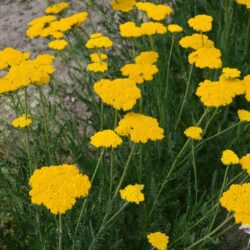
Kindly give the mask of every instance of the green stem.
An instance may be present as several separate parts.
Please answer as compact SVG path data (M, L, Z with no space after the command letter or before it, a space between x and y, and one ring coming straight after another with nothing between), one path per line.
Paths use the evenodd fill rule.
M194 143L193 140L191 145L192 151L192 161L194 173L195 189L195 200L197 204L198 192L198 186L197 175L197 171L195 159L195 152L194 147Z
M59 230L58 228L59 232L59 237L58 246L58 250L62 250L62 243L63 233L62 229L63 231L62 226L62 216L63 215L59 214Z
M249 39L250 27L250 9L248 12L248 22L246 35L245 42L244 51L243 56L244 54L243 58L244 60L247 55L249 43Z
M173 32L172 37L172 38L170 50L168 60L167 66L166 81L165 92L164 96L166 100L167 98L168 92L169 78L169 74L170 66L172 55L174 45L175 37Z
M177 128L181 118L184 106L187 98L189 87L190 87L191 79L193 68L194 67L193 64L190 67L190 69L188 79L187 81L185 93L182 101L181 106L177 120L175 128L176 130Z

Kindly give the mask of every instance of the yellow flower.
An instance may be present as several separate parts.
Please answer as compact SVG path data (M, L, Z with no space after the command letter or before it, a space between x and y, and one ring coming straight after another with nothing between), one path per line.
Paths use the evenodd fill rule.
M120 33L121 36L124 37L139 37L143 35L142 33L142 29L139 27L137 27L135 23L130 21L131 22L127 22L119 25Z
M190 138L196 140L200 140L202 137L202 132L203 132L202 128L196 126L192 126L188 128L184 131L184 133L185 135Z
M237 111L240 121L250 122L250 112L246 110L240 109L242 110L239 110Z
M224 150L222 154L221 161L224 165L238 164L239 163L239 159L237 155L238 154L236 154L231 150Z
M134 0L112 0L112 8L115 10L124 12L128 12L133 9L134 5L135 7L136 1Z
M243 83L245 87L245 97L247 101L250 101L250 74L246 76L245 76L243 80Z
M222 67L221 54L220 50L215 48L206 48L202 47L204 48L200 48L190 54L188 58L190 64L195 64L196 67L204 69L203 68L217 69Z
M208 48L213 48L214 46L214 42L210 40L209 40L208 36L207 36L203 34L198 34L196 33L190 36L186 36L182 38L179 42L180 45L184 48L191 48L195 50L196 50L203 47Z
M159 232L154 232L156 233L151 233L147 235L148 242L155 248L158 250L165 250L167 249L168 241L169 243L169 238L166 234Z
M144 189L144 185L134 184L136 185L129 185L123 189L120 190L120 194L122 199L128 202L139 204L140 202L144 201L144 195L141 191Z
M176 24L171 24L167 26L167 30L172 33L178 33L183 31L183 28L180 26Z
M105 36L104 36L100 33L94 33L96 34L92 34L91 33L90 38L87 42L85 46L89 49L98 48L108 48L112 46L113 44L113 43L110 39L109 37Z
M159 21L163 20L167 15L170 15L173 11L174 10L170 7L162 4L155 4L148 2L139 2L135 4L138 9L147 13L148 17L154 20Z
M139 88L137 87L135 82L129 79L125 79L120 78L113 80L111 80L103 79L94 84L94 90L99 97L101 98L103 102L114 107L114 108L118 110L122 109L125 111L132 109L136 102L141 96L141 92Z
M62 39L63 40L56 40L52 41L48 44L49 48L56 50L63 50L68 44L68 42Z
M159 55L157 52L153 51L144 51L146 52L142 52L137 56L136 56L135 60L136 64L153 64L157 62Z
M222 69L222 73L221 77L227 79L236 78L240 77L241 72L236 68L230 68L226 67L228 68L224 68Z
M90 55L91 61L94 63L98 63L102 62L108 58L109 57L105 54L103 53L97 54L99 53L94 53Z
M240 159L240 163L242 167L242 169L246 170L249 175L250 175L250 154L247 154Z
M189 26L195 30L199 32L207 32L211 30L212 28L212 24L213 18L211 16L205 15L197 15L193 18L190 18L188 21Z
M76 198L84 197L88 196L91 185L88 176L81 174L76 166L74 165L63 164L63 165L44 167L40 169L34 171L33 175L30 178L29 183L31 187L29 194L31 198L32 203L38 205L43 205L49 209L51 213L56 214L63 214L72 208L76 202Z
M249 204L250 196L250 183L240 184L235 184L231 185L228 191L224 192L220 200L221 205L225 208L230 212L234 212L234 216L237 224L238 223L239 223L243 225L249 225L250 223L250 212L249 214L250 208L250 202Z
M142 142L140 143L145 143L149 140L155 141L164 139L164 131L159 125L158 121L154 118L140 114L131 112L126 114L122 120L121 119L118 126L115 130L119 135L124 136L130 136L131 141L132 141L136 143Z
M32 120L31 120L29 115L24 114L19 117L13 120L12 123L13 127L18 128L24 128L29 126L32 122Z
M165 34L167 32L167 28L161 23L157 22L144 22L146 23L142 23L141 28L143 36L144 35L153 36L151 35L161 34Z
M237 3L242 5L246 5L247 9L250 9L250 0L236 0Z
M122 144L122 139L112 130L109 129L107 130L100 131L95 133L91 138L90 144L97 148L102 147L108 148L109 147L115 148L120 145Z
M88 71L97 72L104 72L108 70L108 64L105 62L101 62L97 63L92 63L87 65L87 69Z
M245 88L244 83L240 80L236 78L237 79L231 79L227 80L220 78L220 80L218 81L213 82L208 80L204 80L206 81L200 83L199 86L196 91L196 96L200 97L201 101L205 106L210 107L215 107L226 106L232 103L234 97L245 93Z
M18 65L29 58L30 57L30 53L24 53L18 50L11 48L8 47L1 51L0 52L0 70L2 70L10 66Z
M69 7L69 3L65 2L60 2L60 3L52 5L45 9L45 13L48 14L57 14L61 12L65 9Z

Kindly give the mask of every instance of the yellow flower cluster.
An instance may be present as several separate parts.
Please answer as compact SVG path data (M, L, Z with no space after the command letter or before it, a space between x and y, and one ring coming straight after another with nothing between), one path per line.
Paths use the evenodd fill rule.
M91 138L90 144L95 147L100 148L98 147L103 147L107 148L110 147L115 148L120 145L122 144L122 139L112 130L109 129L101 131L95 133Z
M124 136L130 136L131 141L135 143L145 143L149 140L155 141L160 140L164 138L164 133L163 129L159 126L158 121L154 118L141 114L130 112L125 115L123 119L121 119L118 126L115 130L119 135Z
M152 51L146 51L148 52L143 52L138 55L135 59L135 64L127 64L123 67L121 69L122 75L125 76L139 84L143 83L145 80L148 81L152 80L154 75L158 72L158 68L155 64L158 58L158 54L156 52Z
M57 40L51 41L48 45L49 48L56 50L63 50L68 44L68 42L63 39L59 40Z
M153 232L155 233L151 233L147 235L148 242L155 248L158 250L165 250L167 249L168 241L169 243L169 238L166 234L159 232Z
M134 5L135 7L136 1L134 0L112 0L112 8L115 10L124 12L128 12L133 9Z
M113 43L109 37L102 35L102 33L95 33L90 35L90 39L87 42L85 46L89 49L104 48L108 48L112 46L113 44Z
M226 67L228 68L224 68L222 69L222 73L221 77L227 79L237 78L240 77L241 73L237 68L230 68Z
M9 67L20 64L21 63L26 60L30 57L30 53L29 52L25 53L22 52L13 48L8 47L1 51L0 52L0 70L2 70L8 67Z
M249 175L250 175L250 154L247 154L241 158L240 161L240 162L242 169L246 170Z
M250 122L250 112L249 111L240 109L240 110L237 111L240 121L245 122Z
M250 9L250 0L236 0L237 3L243 5L244 5L248 8L246 9Z
M202 128L195 126L190 126L192 127L188 127L184 132L185 135L190 138L196 140L200 140L202 137L202 132L203 132Z
M9 70L0 80L0 93L6 93L11 91L15 91L20 88L25 87L31 84L42 85L50 83L50 76L55 70L52 64L55 57L47 54L43 55L39 55L33 60L26 60L21 62L20 64L11 66Z
M128 202L139 204L140 202L144 201L144 194L142 192L143 188L144 190L144 185L134 184L136 185L129 185L123 189L120 190L120 194L122 199Z
M201 98L200 99L203 104L208 107L215 107L226 106L232 103L233 99L238 95L244 94L245 92L245 87L242 81L237 78L233 79L226 79L222 77L221 77L219 81L215 81L215 82L209 80L205 80L205 81L199 84L199 86L196 91L196 95Z
M132 109L135 104L136 104L136 100L140 98L141 97L141 93L140 89L136 86L136 84L133 80L127 79L117 78L119 79L111 80L103 79L94 84L94 90L99 97L101 98L103 102L114 107L114 108L118 110L122 109L125 111Z
M220 200L221 205L225 208L230 212L234 212L234 215L236 223L239 223L243 225L249 225L250 223L250 202L249 204L250 196L250 183L240 184L235 184L231 185L228 191L224 192Z
M31 187L29 194L31 198L32 203L38 205L43 205L49 209L55 215L59 214L63 214L74 206L77 198L84 197L88 196L91 185L88 176L81 174L76 166L74 165L63 164L63 165L44 167L40 169L36 170L30 178L29 182Z
M247 101L250 101L250 75L248 75L244 77L243 82L243 83L245 87L245 97Z
M135 37L139 37L147 35L150 36L158 34L164 34L167 32L167 28L161 23L157 22L145 22L138 26L133 22L130 21L119 25L120 31L120 33L122 37L126 37L128 38Z
M196 34L191 34L193 35L183 37L179 42L179 43L182 47L188 49L186 48L191 48L195 50L199 49L203 47L208 48L213 48L214 46L214 42L208 38L209 37L203 34L202 34L194 33Z
M174 10L170 7L162 4L155 4L148 2L138 2L137 4L136 2L136 7L140 10L146 12L148 17L154 20L159 21L163 20L166 16L171 14L173 11Z
M195 31L202 32L207 32L211 30L212 28L212 24L213 18L211 16L205 15L196 15L194 18L190 18L188 21L189 26L195 30Z
M104 72L108 70L108 66L107 62L104 61L108 59L107 55L102 53L98 54L99 53L94 53L90 55L90 56L92 63L91 63L87 65L87 69L88 71L97 72Z
M48 7L48 8L45 9L45 13L48 14L58 14L64 10L69 7L69 3L65 2L62 2L58 3Z
M202 47L191 53L188 58L190 64L195 64L196 67L201 68L206 68L217 69L222 67L221 53L219 49L215 48L210 48Z
M167 30L172 33L178 33L183 31L183 28L180 26L176 24L171 24L167 26Z
M27 36L31 39L38 37L53 37L57 39L63 37L65 32L66 32L76 26L80 26L83 22L84 23L88 16L88 12L80 12L64 18L59 19L59 20L54 16L45 16L37 18L31 21L28 25L29 26L26 32Z
M32 121L29 115L24 114L19 117L13 120L12 123L13 127L18 128L24 128L29 126L32 122Z
M221 161L224 165L240 164L239 163L240 161L238 156L237 155L236 153L231 150L227 150L229 149L225 150L224 150L222 154Z

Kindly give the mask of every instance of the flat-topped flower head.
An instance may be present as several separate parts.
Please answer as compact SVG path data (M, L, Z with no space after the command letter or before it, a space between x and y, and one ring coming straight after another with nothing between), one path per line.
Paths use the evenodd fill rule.
M137 64L152 64L156 63L159 57L159 54L157 52L153 51L144 51L146 52L141 52L137 57L136 55L135 62Z
M135 38L138 37L143 36L142 29L140 27L136 26L137 25L133 22L130 21L119 25L120 35L123 37L131 38Z
M239 119L241 120L239 121L246 122L250 122L250 112L246 110L241 109L237 111Z
M108 63L104 61L109 57L105 54L103 53L97 54L99 53L94 53L90 55L90 57L91 61L93 62L87 65L87 69L88 71L97 72L104 72L108 70Z
M194 64L197 67L202 69L207 68L213 69L217 69L222 67L221 52L219 49L215 48L206 48L202 47L191 53L188 58L190 64Z
M112 8L115 10L123 12L127 12L131 11L134 7L136 3L136 1L134 0L112 0Z
M28 52L24 52L24 53L20 51L13 48L8 47L1 51L0 52L0 70L2 70L6 68L11 66L18 65L29 58L30 57L30 53Z
M105 130L97 132L91 137L90 144L95 147L98 148L102 147L107 148L112 147L110 148L115 148L122 144L122 140L121 137L116 134L113 130L108 129L106 130Z
M146 12L147 16L152 19L158 21L159 21L163 20L166 16L171 14L173 11L174 10L170 7L162 4L155 4L148 2L138 2L137 4L136 2L136 7L140 10Z
M124 136L130 136L131 141L135 143L145 143L150 140L153 141L162 140L164 137L164 131L159 125L158 121L154 118L141 114L130 112L125 115L123 119L121 119L118 126L115 130L119 135Z
M185 135L190 138L196 140L200 140L202 137L202 132L203 132L202 128L201 128L197 126L190 126L192 127L188 127L184 132Z
M226 67L228 68L224 68L223 67L222 72L221 78L227 79L231 79L240 77L241 71L240 71L236 68L230 68Z
M13 120L12 123L13 127L18 128L24 128L30 126L32 122L32 120L29 115L25 114L24 114L19 117Z
M239 223L243 225L249 225L250 223L250 212L249 214L250 208L250 202L249 204L250 196L250 183L246 183L244 184L235 184L231 185L228 191L224 192L220 200L221 206L227 209L229 213L230 212L233 212L236 223Z
M109 37L105 36L100 33L95 33L90 35L90 38L87 42L85 46L89 49L100 48L108 48L112 46L113 44L113 43Z
M224 165L225 165L239 164L239 158L236 153L231 150L227 149L228 150L224 150L222 154L221 161Z
M169 237L165 234L161 232L153 232L155 233L151 233L147 235L148 242L156 249L159 250L166 250L167 248L168 243L169 241Z
M125 111L132 109L138 99L141 98L141 92L134 81L129 79L117 78L119 79L111 80L103 79L94 84L94 90L97 95L101 98L103 102L114 107L115 109L119 110L123 109Z
M167 26L167 30L172 33L179 33L183 31L183 29L180 25L174 24L170 24Z
M228 80L220 79L220 81L215 81L215 82L207 80L204 80L206 81L200 83L199 86L196 91L196 95L201 98L200 99L203 104L208 107L217 107L226 106L232 103L234 98L238 95L244 94L245 92L245 88L244 84L241 80L237 79Z
M250 101L250 74L246 76L245 76L243 80L243 82L245 89L245 97L247 101Z
M208 48L213 48L214 46L214 42L208 38L208 36L195 33L196 34L189 35L191 36L186 36L181 39L180 40L179 42L180 46L187 49L187 48L191 48L195 50L199 49L203 47Z
M142 32L143 35L147 35L150 36L159 34L160 35L167 33L167 28L162 23L158 22L145 22L141 24L141 28Z
M188 22L189 26L195 30L195 31L202 32L207 32L211 30L212 28L212 24L213 18L211 16L205 15L197 15L194 17L189 19Z
M51 41L48 45L49 48L56 50L63 50L68 44L68 42L66 40L62 39L61 40L57 40Z
M140 202L144 201L144 194L142 192L143 188L144 190L144 185L136 184L134 185L129 185L123 189L120 190L120 194L121 198L127 202L139 204Z
M98 54L99 53L92 53L90 56L92 62L95 63L99 63L104 61L107 60L108 56L106 54L102 53Z
M31 187L29 194L31 198L32 203L38 205L43 205L50 210L51 213L55 215L59 214L63 214L72 208L75 204L77 198L84 197L88 196L91 185L90 181L88 176L81 174L78 168L74 165L62 164L64 165L52 166L46 166L39 169L35 170L33 174L30 178L29 183Z
M245 5L247 9L250 9L250 0L236 0L237 3L243 5Z
M69 7L69 3L65 2L62 2L58 3L48 7L48 8L45 9L45 13L48 14L58 14L64 10Z
M240 161L240 162L242 169L246 170L249 175L250 175L250 154L247 154L241 158Z

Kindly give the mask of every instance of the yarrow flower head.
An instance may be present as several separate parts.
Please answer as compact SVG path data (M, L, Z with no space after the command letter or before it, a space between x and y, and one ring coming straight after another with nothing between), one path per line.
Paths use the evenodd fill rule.
M241 109L237 111L240 121L245 122L250 122L250 112L246 110Z
M195 33L190 36L186 36L182 38L179 42L180 46L184 48L191 48L195 50L205 47L206 48L213 48L214 46L214 42L208 38L208 36Z
M240 164L239 163L239 157L231 150L227 150L229 149L225 150L224 150L222 154L221 161L224 165Z
M134 5L135 7L136 1L134 0L112 0L112 8L115 10L124 12L128 12L133 9Z
M29 115L25 114L24 114L19 117L13 120L12 123L13 127L18 128L24 128L30 126L30 125L32 122L32 121Z
M159 54L157 52L153 51L144 51L146 52L142 52L137 56L136 56L135 60L136 64L152 64L156 63L159 57Z
M31 187L29 194L31 198L32 203L38 205L43 205L49 209L52 214L63 214L72 208L76 202L76 198L84 197L88 196L91 185L89 178L85 175L83 175L79 172L78 168L74 165L63 164L63 165L44 167L40 169L35 170L33 174L30 178L29 183Z
M107 148L110 147L115 148L122 144L122 139L112 130L109 129L107 130L100 131L95 133L91 138L90 144L95 147L100 148L98 147L103 147Z
M207 32L211 30L212 28L212 24L213 18L211 16L205 15L196 15L194 18L190 18L188 21L189 26L195 30L195 31L202 32Z
M68 42L63 39L59 40L56 40L52 41L48 44L49 48L56 50L63 50L68 44Z
M131 141L135 143L145 143L150 140L154 141L161 140L164 138L164 130L160 127L159 126L158 121L154 118L140 114L131 112L126 114L122 120L121 119L118 126L115 130L119 135L124 136L130 136Z
M163 20L167 15L170 15L173 11L174 10L170 7L162 4L155 4L148 2L139 2L135 4L138 9L147 13L148 17L154 20L159 21Z
M236 0L237 3L243 5L244 5L248 8L246 9L250 9L250 0Z
M247 154L241 158L240 161L240 162L242 169L246 170L249 175L250 175L250 154Z
M180 26L176 24L171 24L167 26L167 30L172 33L178 33L183 31L183 28Z
M250 202L249 204L250 196L250 183L247 183L243 184L235 184L231 185L228 191L224 192L220 200L221 205L225 208L230 212L234 212L234 216L236 223L239 223L243 225L249 225L250 223Z
M185 135L190 138L196 140L200 140L202 137L202 132L203 132L202 128L196 126L192 126L188 128L184 131L184 133Z
M108 48L112 46L113 44L113 43L109 37L102 35L102 33L95 33L90 35L90 39L87 42L85 46L89 49L100 48Z
M244 77L243 82L245 89L245 97L247 101L250 101L250 75L248 75Z
M241 72L236 68L230 68L226 67L228 68L224 68L222 69L222 73L221 77L225 79L231 79L240 77Z
M215 48L208 48L202 47L191 53L188 58L190 64L195 64L195 66L202 69L207 68L213 69L217 69L222 67L221 52L219 49Z
M45 13L48 14L58 14L64 10L69 7L69 3L65 2L62 2L58 3L48 7L48 8L45 9Z
M155 248L158 250L166 250L167 248L168 243L169 241L169 237L165 234L161 232L153 232L155 233L151 233L147 235L148 242Z
M103 102L114 107L114 108L118 110L122 109L125 111L132 109L138 99L141 98L141 92L134 81L129 79L117 78L119 79L111 80L103 79L94 84L94 90L99 97L101 98Z
M88 71L97 72L104 72L108 70L108 63L104 61L108 58L106 54L100 53L101 54L95 53L94 53L90 55L90 56L92 63L91 63L87 65L87 69Z
M140 202L144 201L144 194L142 192L143 188L144 190L144 185L136 184L134 185L129 185L123 189L120 190L120 195L122 199L128 202L135 203L138 205Z

